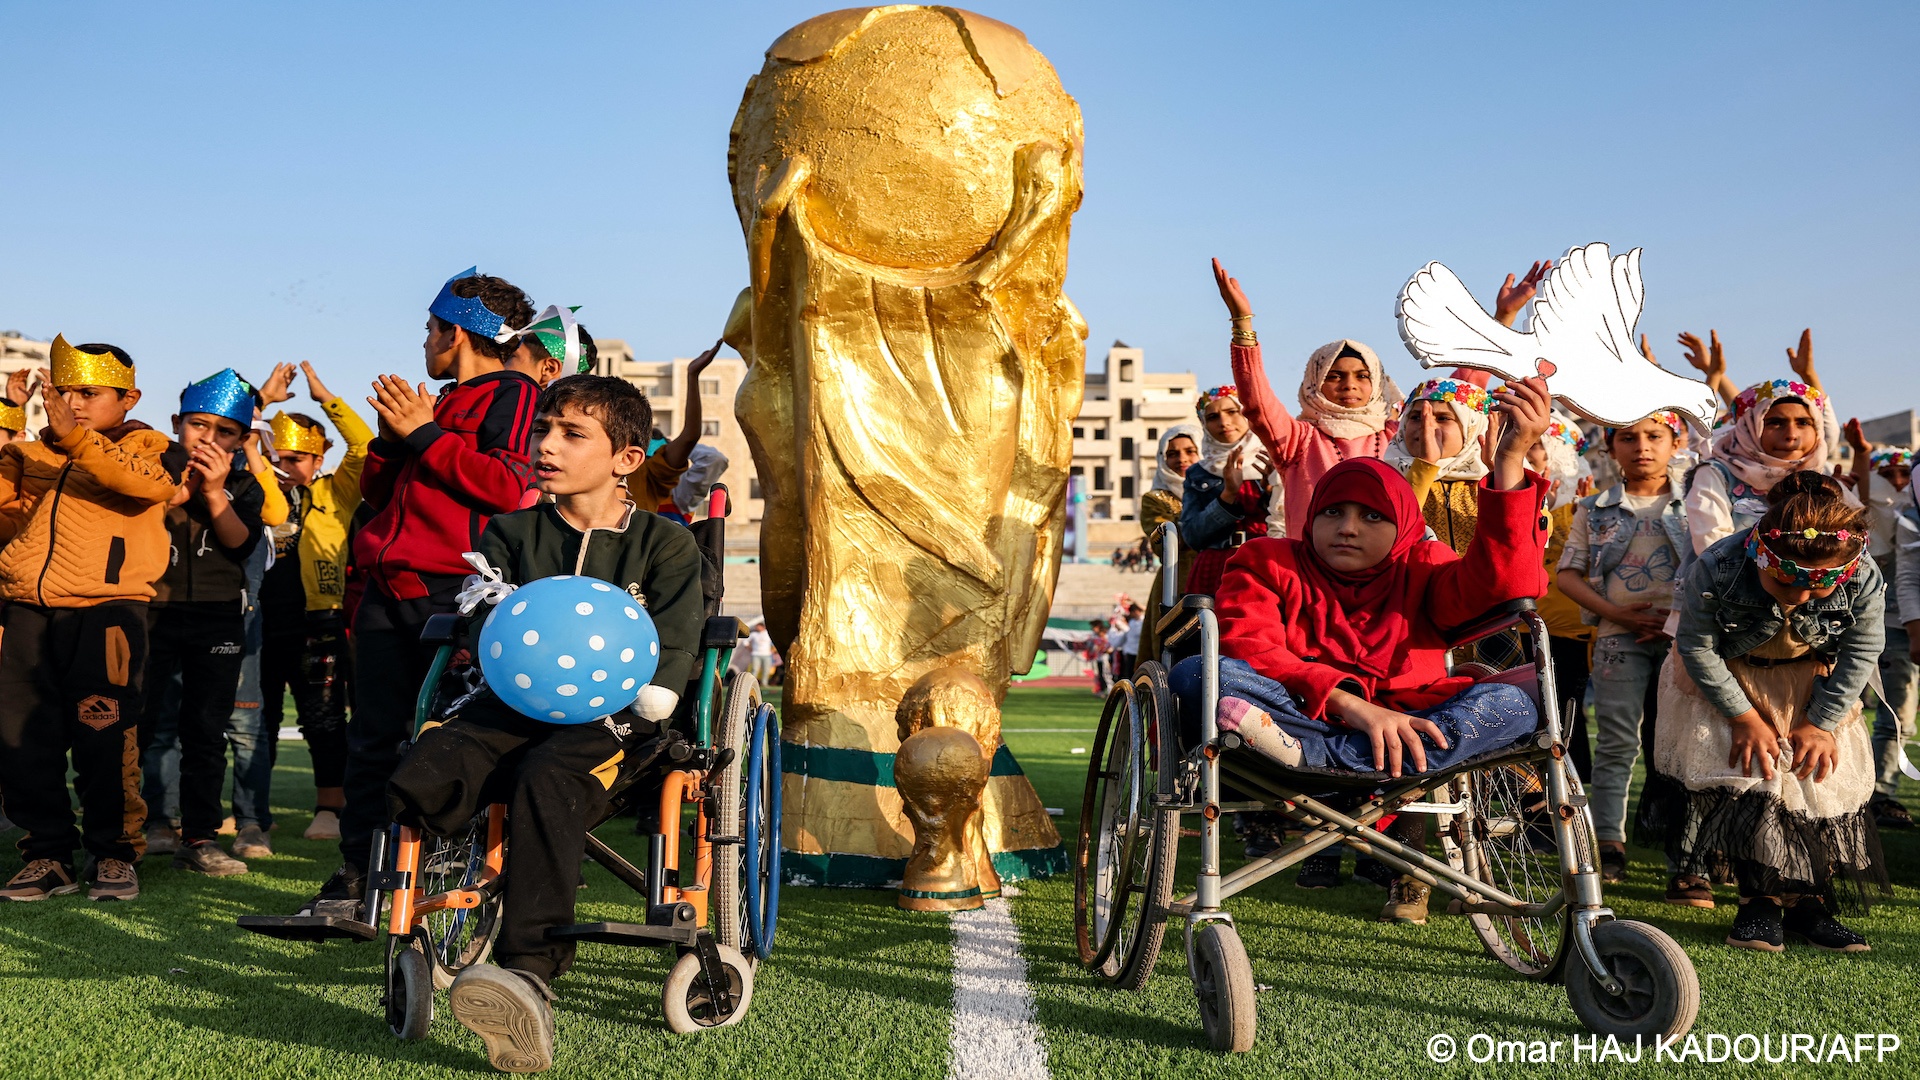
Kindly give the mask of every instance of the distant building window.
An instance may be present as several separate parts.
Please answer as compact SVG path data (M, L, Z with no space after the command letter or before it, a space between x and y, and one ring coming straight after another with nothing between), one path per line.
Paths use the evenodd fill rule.
M1084 466L1075 465L1070 467L1070 475L1075 477L1084 476Z
M1093 436L1094 440L1106 440L1108 437L1108 430L1104 427L1094 429Z
M700 395L718 397L721 392L719 379L707 379L703 378L699 382Z
M1127 382L1133 381L1134 377L1134 364L1132 359L1128 358L1123 358L1120 362L1120 381Z
M1074 438L1079 439L1085 438L1085 428L1083 427L1077 426L1072 429L1072 434Z
M1120 455L1123 460L1129 461L1134 457L1135 451L1135 440L1131 437L1122 437L1120 441Z
M1105 491L1110 489L1107 467L1103 466L1096 466L1094 470L1094 489L1098 491Z
M702 425L702 437L718 437L721 433L721 425L719 420L703 420Z
M1120 478L1120 495L1122 499L1133 499L1135 496L1135 478L1128 476Z
M756 478L749 479L749 497L753 499L763 499L762 489L760 481Z
M1120 420L1123 422L1132 422L1135 418L1135 404L1133 399L1129 398L1123 398L1120 402Z
M1159 429L1150 427L1146 431L1146 439L1151 442L1157 442L1159 435Z

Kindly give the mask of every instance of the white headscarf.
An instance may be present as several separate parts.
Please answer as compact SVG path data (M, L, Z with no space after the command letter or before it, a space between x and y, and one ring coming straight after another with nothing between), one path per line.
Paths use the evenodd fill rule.
M1398 409L1404 397L1373 351L1362 343L1347 338L1321 346L1312 354L1306 366L1299 392L1300 418L1332 438L1350 439L1378 433L1398 415ZM1370 373L1373 394L1365 404L1355 407L1341 406L1322 396L1320 389L1330 370L1340 357L1349 353L1355 355L1365 363Z
M1464 380L1441 378L1420 383L1407 397L1407 405L1423 400L1443 403L1453 411L1463 431L1463 445L1458 454L1440 463L1439 480L1476 481L1487 475L1488 469L1482 458L1480 439L1488 427L1488 415L1476 404L1487 400L1486 391ZM1405 444L1408 428L1404 420L1383 457L1388 464L1404 474L1415 460Z
M1583 475L1591 475L1591 470L1580 453L1581 428L1577 421L1558 410L1553 410L1551 414L1552 423L1541 439L1541 444L1547 455L1547 479L1554 484L1551 510L1573 501L1578 484Z
M1227 461L1235 450L1242 451L1241 467L1246 468L1257 460L1265 459L1269 470L1265 478L1271 490L1268 519L1269 537L1285 537L1284 487L1282 479L1272 463L1272 456L1250 428L1238 441L1228 443L1215 439L1202 423L1201 456L1200 464L1213 474L1223 476ZM1202 391L1196 403L1196 412L1203 418L1206 405L1221 397L1232 397L1238 402L1237 390L1230 385Z
M1736 397L1732 417L1715 431L1703 459L1720 461L1738 477L1755 490L1766 491L1795 470L1825 471L1829 449L1823 415L1831 409L1824 395L1808 386L1791 380L1775 380L1746 388ZM1801 404L1813 413L1820 436L1813 449L1802 458L1790 460L1775 457L1762 449L1761 436L1767 415L1774 406L1785 403Z
M1183 492L1184 474L1169 468L1166 462L1169 445L1174 438L1187 437L1198 451L1203 445L1206 436L1202 425L1194 423L1180 423L1168 428L1159 437L1155 476L1149 490L1167 491L1178 496Z

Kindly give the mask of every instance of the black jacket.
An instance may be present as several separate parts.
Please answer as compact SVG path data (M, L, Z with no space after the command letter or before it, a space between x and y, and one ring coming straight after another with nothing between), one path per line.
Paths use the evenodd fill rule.
M245 564L261 537L264 489L238 460L226 479L225 490L236 514L247 527L248 537L238 548L226 549L214 534L205 500L197 496L167 510L165 518L171 546L167 569L155 585L153 604L217 602L234 604L236 612L246 588ZM175 442L162 458L169 465L184 464L184 450Z

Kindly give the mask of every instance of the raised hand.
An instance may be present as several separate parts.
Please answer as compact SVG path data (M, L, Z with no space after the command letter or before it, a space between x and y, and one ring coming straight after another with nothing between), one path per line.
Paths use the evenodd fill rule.
M1813 347L1810 328L1803 330L1797 348L1786 349L1789 365L1801 381L1816 389L1821 389L1819 379L1814 367Z
M289 400L293 397L290 387L295 374L295 369L292 363L276 363L269 376L258 390L264 406L269 406Z
M1224 485L1219 498L1222 503L1231 507L1237 507L1239 503L1239 489L1242 481L1241 472L1241 463L1244 447L1238 447L1231 451L1223 467L1222 476Z
M1496 418L1505 418L1495 459L1491 466L1493 486L1501 490L1517 490L1526 483L1527 453L1546 432L1551 422L1551 396L1544 377L1536 376L1508 384L1492 393Z
M78 424L77 417L67 400L53 388L50 369L41 368L30 392L40 394L47 414L49 432L55 440L65 438Z
M1216 257L1212 262L1216 283L1223 301L1229 310L1231 320L1237 320L1251 318L1253 314L1252 308L1237 279L1230 277Z
M1647 361L1657 367L1660 365L1651 348L1648 337L1645 333L1640 336L1639 346L1640 352Z
M324 405L337 399L337 395L333 394L320 379L311 362L301 361L300 368L308 384L310 397L317 403Z
M1865 439L1860 422L1857 418L1850 418L1843 427L1843 434L1848 445L1856 455L1865 456L1871 453L1873 446L1871 442Z
M417 390L404 379L396 375L382 375L373 384L375 395L366 399L380 417L384 429L391 431L397 440L404 440L416 430L434 420L433 400L424 383L420 384Z
M715 341L714 345L689 362L688 369L689 378L696 376L706 368L713 361L724 344L724 340Z
M29 386L30 374L28 369L22 368L9 374L6 385L5 398L7 402L16 406L24 406L32 392Z
M1503 325L1511 327L1516 320L1519 313L1535 296L1540 284L1553 267L1552 260L1534 262L1528 272L1517 282L1514 274L1508 274L1497 293L1494 318Z

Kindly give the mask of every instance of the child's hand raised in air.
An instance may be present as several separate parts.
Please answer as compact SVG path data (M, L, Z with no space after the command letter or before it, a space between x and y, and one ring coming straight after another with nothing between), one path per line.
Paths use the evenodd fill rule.
M1251 318L1253 314L1252 308L1237 279L1230 277L1224 269L1219 260L1216 258L1212 260L1213 271L1220 294L1229 311L1231 319L1236 320Z
M8 376L5 395L7 402L16 406L21 406L25 405L31 393L29 386L30 373L28 369L23 368L13 372Z
M292 399L291 383L295 374L294 364L282 362L275 364L269 376L259 388L260 398L266 407Z
M1440 750L1449 748L1445 735L1431 720L1415 717L1373 704L1349 692L1335 689L1328 696L1326 709L1349 727L1367 733L1372 743L1375 771L1388 771L1395 779L1402 775L1404 765L1411 764L1415 773L1428 771L1421 735L1432 738Z
M66 437L78 424L77 416L65 397L53 387L50 369L40 368L32 392L41 395L47 415L49 433L57 440Z
M1728 721L1731 727L1731 751L1728 764L1740 768L1744 776L1753 776L1753 765L1757 761L1763 778L1770 781L1775 779L1774 760L1779 752L1779 736L1773 724L1752 708Z
M689 362L688 369L689 378L696 376L709 366L725 343L723 339L717 341L708 349Z
M1536 376L1505 385L1491 394L1496 403L1493 408L1502 428L1494 460L1491 464L1491 486L1498 490L1516 490L1526 485L1527 454L1546 432L1551 422L1551 396L1544 378Z

